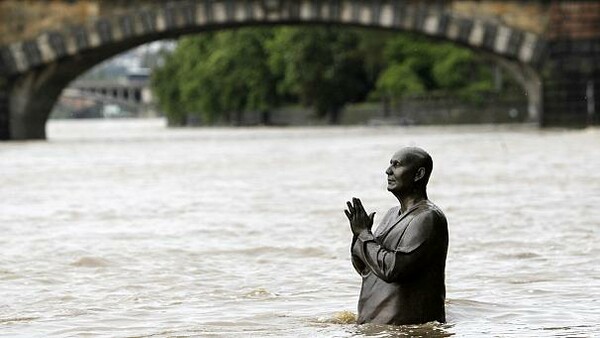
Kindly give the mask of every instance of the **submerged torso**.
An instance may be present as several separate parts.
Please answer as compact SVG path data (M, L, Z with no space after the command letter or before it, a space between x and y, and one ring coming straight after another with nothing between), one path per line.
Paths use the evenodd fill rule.
M417 250L426 250L426 254L416 267L397 281L387 282L381 279L367 268L362 275L362 285L358 308L359 316L358 323L372 322L384 324L412 324L432 321L445 322L445 290L444 273L448 242L447 224L443 213L433 204L427 201L418 205L404 213L399 214L399 207L391 208L374 234L378 243L386 249L413 255ZM422 212L433 212L439 219L423 245L417 248L407 247L408 243L414 242L414 229L421 225L411 221Z

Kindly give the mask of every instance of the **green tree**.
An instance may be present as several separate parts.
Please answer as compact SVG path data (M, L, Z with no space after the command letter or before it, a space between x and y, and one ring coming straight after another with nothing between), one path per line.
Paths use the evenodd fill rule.
M174 54L169 54L165 56L164 63L161 67L158 67L153 71L151 79L151 87L154 94L158 99L158 104L161 110L165 112L169 126L180 126L185 125L187 119L186 115L186 111L181 104L182 99L180 87L180 66L176 60L177 56Z
M364 101L367 96L382 99L388 108L390 102L406 96L433 92L457 96L466 101L482 101L483 94L493 90L493 82L490 67L473 51L450 44L413 35L333 27L318 27L248 28L200 35L182 39L175 50L153 74L152 84L161 106L168 116L171 124L184 124L190 116L208 124L223 121L227 123L241 123L244 111L263 112L263 123L269 123L269 111L281 103L300 103L313 108L318 117L327 117L330 123L338 123L345 104Z
M481 99L483 93L490 92L493 88L493 81L489 65L471 50L451 44L407 34L403 34L390 39L387 44L384 52L388 65L382 72L377 82L377 93L381 96L386 96L396 99L409 95L421 94L427 92L440 92L461 97L464 101L477 101Z
M385 47L384 54L388 65L382 72L377 82L377 89L380 94L394 99L409 95L420 94L435 88L435 83L432 78L431 69L434 57L430 46L423 40L410 35L403 34L396 36L388 41Z
M278 92L282 95L296 95L302 104L313 107L317 116L323 117L327 116L330 123L335 124L339 123L341 111L347 103L360 101L365 98L369 90L368 79L364 65L364 59L358 48L360 40L353 30L344 30L327 27L295 28L288 27L277 30L269 45L271 69L283 79L278 86Z
M483 94L492 92L494 88L491 70L491 65L486 63L472 51L465 48L458 48L449 44L441 48L440 52L444 52L445 57L440 59L433 65L432 70L433 77L440 89L448 93L454 94L466 101L480 103L482 102Z
M278 102L275 86L276 80L267 63L268 57L264 44L270 39L272 31L262 28L253 28L210 34L204 34L188 38L183 38L173 54L167 58L163 66L155 71L153 86L160 102L169 101L162 106L167 113L175 118L181 115L195 116L205 123L212 124L221 119L229 122L241 123L244 111L259 111L263 113L264 122L268 122L268 113ZM166 95L173 92L177 95ZM162 88L173 86L177 88ZM173 78L164 80L169 76Z

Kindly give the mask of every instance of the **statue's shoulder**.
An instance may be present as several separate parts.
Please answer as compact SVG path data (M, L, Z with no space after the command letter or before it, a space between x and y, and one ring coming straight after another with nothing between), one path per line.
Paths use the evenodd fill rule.
M447 222L446 217L442 210L437 205L430 201L425 202L427 203L423 203L423 205L419 210L418 217L421 219L426 219L434 223L441 223L446 224Z
M430 201L428 201L428 203L430 207L431 211L435 213L441 217L445 218L445 214L443 212L440 207L437 206L437 205Z

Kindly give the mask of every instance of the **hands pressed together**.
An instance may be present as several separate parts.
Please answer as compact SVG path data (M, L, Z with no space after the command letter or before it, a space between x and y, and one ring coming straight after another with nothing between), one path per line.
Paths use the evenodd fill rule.
M375 211L368 215L364 208L360 199L356 198L352 198L352 204L348 200L347 204L348 210L344 210L345 214L349 220L351 230L354 235L358 235L364 231L371 231L373 224L375 213Z

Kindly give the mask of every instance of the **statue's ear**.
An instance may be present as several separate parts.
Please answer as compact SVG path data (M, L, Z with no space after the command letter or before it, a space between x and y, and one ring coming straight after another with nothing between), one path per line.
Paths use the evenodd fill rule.
M421 168L418 168L416 173L415 176L414 181L416 182L423 178L425 176L426 170L424 167L419 167Z

